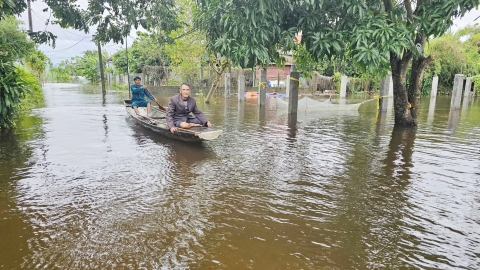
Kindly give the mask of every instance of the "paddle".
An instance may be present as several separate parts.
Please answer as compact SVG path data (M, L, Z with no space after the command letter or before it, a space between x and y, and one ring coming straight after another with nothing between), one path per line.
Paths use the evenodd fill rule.
M165 112L168 111L155 100L156 104L158 105L159 109ZM147 88L143 88L150 94L153 98L153 96L149 91Z

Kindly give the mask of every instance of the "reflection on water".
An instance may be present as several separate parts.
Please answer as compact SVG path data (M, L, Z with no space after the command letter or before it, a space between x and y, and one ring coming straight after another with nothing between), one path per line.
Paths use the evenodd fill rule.
M199 101L199 107L213 123L224 130L224 135L211 142L193 144L167 139L141 127L128 118L121 101L128 96L128 92L109 92L104 96L95 89L66 84L48 84L45 90L47 106L24 118L16 130L0 133L0 268L13 269L99 269L103 268L198 269L479 269L480 245L480 150L480 103L475 98L459 110L451 113L449 98L423 99L418 129L394 127L391 113L377 112L374 100L363 104L358 111L299 111L298 115L285 115L276 99L269 99L262 109L254 99L244 102L220 97L207 106Z

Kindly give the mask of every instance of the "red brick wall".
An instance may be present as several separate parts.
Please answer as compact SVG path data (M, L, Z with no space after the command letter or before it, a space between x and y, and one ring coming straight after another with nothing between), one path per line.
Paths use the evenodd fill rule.
M277 67L274 65L272 65L267 68L267 75L266 73L267 80L277 80L279 75L280 75L280 80L285 80L288 74L289 76L290 72L290 65L286 65L285 67ZM260 69L257 69L256 77L257 79L260 78Z

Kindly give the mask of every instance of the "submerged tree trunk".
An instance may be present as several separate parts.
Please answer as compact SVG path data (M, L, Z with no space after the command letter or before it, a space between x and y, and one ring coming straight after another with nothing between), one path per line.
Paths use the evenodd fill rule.
M413 61L408 91L408 99L411 105L411 113L416 125L419 113L420 102L421 88L423 80L423 77L425 69L433 60L432 55L426 58L422 56Z
M423 80L423 76L425 69L433 60L433 56L424 57L422 54L412 61L411 71L408 88L406 88L406 76L407 70L413 57L413 53L407 51L402 58L392 53L391 52L390 62L392 70L392 77L394 85L394 99L395 121L395 125L408 126L416 126L418 122L421 88ZM415 44L424 48L427 39L420 33L418 33L415 40Z
M392 53L391 52L390 61L392 71L392 75L394 95L394 103L395 125L410 126L415 126L416 122L413 118L410 109L406 86L406 75L408 67L411 61L411 56L407 54L402 58Z

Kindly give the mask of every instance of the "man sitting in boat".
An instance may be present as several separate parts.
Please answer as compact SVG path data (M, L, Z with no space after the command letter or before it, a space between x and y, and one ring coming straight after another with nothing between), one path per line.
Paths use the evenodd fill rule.
M197 108L196 102L194 98L190 97L190 85L187 83L182 83L179 89L180 93L170 98L170 99L166 115L166 119L168 127L173 134L178 128L189 128L197 126L206 126L210 127L212 126L210 122L202 112ZM189 113L193 113L197 117L193 118L189 117Z
M151 95L146 86L142 85L141 82L141 78L137 76L134 79L134 84L130 85L130 89L132 93L131 106L134 110L136 114L140 116L139 112L138 107L147 107L147 113L146 117L149 118L150 116L150 102L148 101L144 98L145 95L152 100L158 101L157 100L157 99Z

